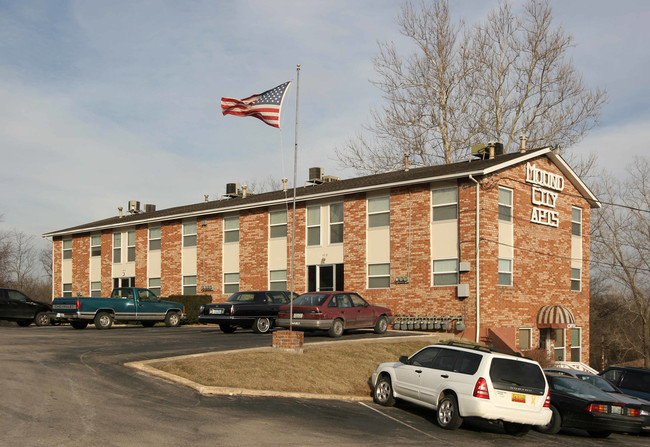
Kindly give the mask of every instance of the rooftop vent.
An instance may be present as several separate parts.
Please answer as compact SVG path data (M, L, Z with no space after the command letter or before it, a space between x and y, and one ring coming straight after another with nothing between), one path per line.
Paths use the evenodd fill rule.
M504 151L503 143L494 142L490 142L486 144L476 144L471 146L471 151L472 157L482 159L490 159L496 156L503 155Z
M155 212L156 210L156 205L154 204L145 204L144 207L144 212L148 213Z

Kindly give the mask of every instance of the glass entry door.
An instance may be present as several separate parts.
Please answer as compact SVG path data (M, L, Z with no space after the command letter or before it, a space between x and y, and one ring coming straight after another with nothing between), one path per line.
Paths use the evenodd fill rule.
M344 264L331 264L329 265L315 265L307 266L308 291L344 291L344 279L343 268Z

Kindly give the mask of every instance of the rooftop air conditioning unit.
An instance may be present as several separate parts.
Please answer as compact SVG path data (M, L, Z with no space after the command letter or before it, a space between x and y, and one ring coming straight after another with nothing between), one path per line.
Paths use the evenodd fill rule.
M322 181L325 183L333 182L341 180L339 179L341 178L334 176L330 175L326 175L322 177Z
M320 167L313 167L309 169L309 181L315 183L320 183L322 182L322 178L324 174L324 169Z
M240 185L237 183L227 183L226 186L226 195L232 197L238 197L239 195Z
M150 213L156 211L156 205L154 204L145 204L144 206L144 210L146 213Z
M139 213L140 211L140 202L135 200L130 200L128 203L128 208L129 212L134 213Z

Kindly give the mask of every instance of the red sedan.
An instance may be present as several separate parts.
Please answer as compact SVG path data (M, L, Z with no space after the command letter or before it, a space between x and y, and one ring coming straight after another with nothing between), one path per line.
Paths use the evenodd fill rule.
M301 295L293 301L293 318L290 320L290 305L281 306L278 315L276 326L287 328L291 327L302 330L327 330L330 337L340 337L345 329L372 328L376 334L382 334L386 332L388 325L392 323L394 317L388 308L369 304L360 295L350 292L311 292Z

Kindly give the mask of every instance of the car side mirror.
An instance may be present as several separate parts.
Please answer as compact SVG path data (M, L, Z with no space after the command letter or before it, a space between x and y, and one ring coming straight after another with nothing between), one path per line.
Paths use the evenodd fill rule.
M409 358L406 356L400 356L399 358L399 362L407 365L411 363L409 363Z

